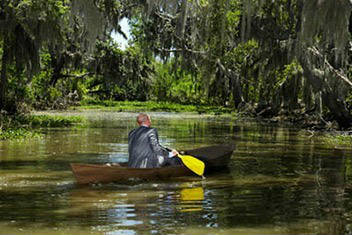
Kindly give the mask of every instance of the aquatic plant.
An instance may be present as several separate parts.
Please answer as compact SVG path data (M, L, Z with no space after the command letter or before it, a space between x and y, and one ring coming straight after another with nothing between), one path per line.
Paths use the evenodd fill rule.
M69 116L39 115L32 115L28 116L23 116L20 121L22 124L27 125L31 127L69 127L84 122L83 118L79 116Z
M85 121L84 117L74 116L65 116L43 115L21 115L15 116L1 115L0 113L0 140L15 139L19 139L35 137L41 136L38 131L38 128L43 128L66 127L70 127L82 125Z
M12 129L8 129L4 130L0 129L0 140L5 140L22 139L27 138L40 137L41 135L40 133L34 130L32 130L24 128L10 128Z

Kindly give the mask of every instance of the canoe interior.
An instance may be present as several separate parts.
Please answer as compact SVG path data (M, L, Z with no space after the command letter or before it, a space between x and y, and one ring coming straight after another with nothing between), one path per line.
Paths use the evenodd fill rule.
M177 166L170 166L159 168L130 168L126 167L126 163L122 163L117 165L95 164L86 164L72 163L71 167L78 184L101 183L105 183L123 181L135 179L142 179L146 180L151 179L165 179L182 176L195 175L195 174L183 165ZM205 162L206 167L205 174L208 174L215 170L223 168L227 165L233 152L233 148L228 146L218 145L216 146L212 146L189 150L184 151L184 154L186 154L194 156Z

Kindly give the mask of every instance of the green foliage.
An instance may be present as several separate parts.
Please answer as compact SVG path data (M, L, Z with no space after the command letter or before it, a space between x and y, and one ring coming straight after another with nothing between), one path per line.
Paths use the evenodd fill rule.
M292 63L286 65L285 64L283 68L278 68L277 70L273 71L274 73L273 79L272 86L274 92L281 88L285 82L286 83L287 83L292 79L300 74L302 74L302 68L297 61L292 61ZM297 86L296 88L299 89L301 88Z
M94 68L97 72L96 76L90 82L88 86L92 95L100 99L115 100L146 100L148 95L148 91L150 88L149 77L153 70L147 58L143 56L143 55L138 47L131 47L124 51L118 48L117 44L111 41L101 42L97 45L97 52L95 56Z
M242 88L247 88L247 90L243 89L245 101L251 103L258 102L259 96L259 87L263 85L263 83L258 76L258 68L259 52L258 54L259 45L258 41L254 40L249 40L239 44L231 50L225 53L223 60L224 66L234 72L233 76L238 74ZM229 101L233 104L234 99Z
M12 116L2 113L0 116L0 140L15 139L22 139L26 138L39 137L41 136L38 131L33 128L43 128L66 127L70 127L84 125L85 119L79 116L60 116L38 115L18 115Z
M257 41L255 40L249 40L246 42L240 43L234 48L230 51L227 52L225 57L226 65L232 68L237 70L242 69L239 67L244 65L249 66L253 64L257 59L258 55L257 54L257 50L259 49L259 45Z
M180 110L174 103L202 105L206 104L254 110L259 113L258 105L271 110L272 115L276 115L283 109L294 110L303 103L310 109L318 102L320 93L326 91L338 97L321 104L326 106L339 99L351 109L351 94L338 76L333 79L324 78L335 74L330 67L347 77L351 77L350 50L346 50L346 56L337 57L334 48L342 49L346 41L346 31L350 9L346 7L342 12L342 17L337 18L334 0L316 1L280 0L276 1L232 0L181 0L155 1L71 0L49 1L20 0L16 1L4 0L1 6L2 23L0 27L1 84L0 88L0 108L12 113L26 113L33 107L37 109L64 109L84 99L88 103L96 102L107 107L115 107L115 101L163 101L148 108L160 110ZM129 18L132 29L131 47L121 51L111 37L111 30L122 34L118 21L125 17ZM317 12L333 18L327 25L327 31L322 27L326 21L319 18ZM325 76L321 81L307 80L317 71ZM305 54L308 49L305 43L314 47L316 54L306 58ZM342 112L332 107L322 107L338 115ZM199 112L209 112L207 108L195 109ZM302 39L313 37L318 40L307 41ZM336 38L340 31L343 39ZM95 44L97 38L102 39ZM338 26L334 32L336 22ZM338 6L346 4L341 2Z
M61 116L39 115L18 115L14 116L2 115L0 117L0 123L3 130L9 129L13 127L13 128L44 127L68 127L76 125L85 121L82 117L76 116Z
M12 113L20 112L23 110L18 110L17 99L22 99L22 103L28 103L27 94L18 93L19 88L25 90L31 86L31 79L33 75L44 71L45 75L41 74L34 85L36 90L28 96L36 108L66 108L70 103L66 97L76 90L81 97L79 86L74 79L67 79L72 69L82 68L85 64L84 60L94 46L96 39L106 33L110 33L113 28L121 29L117 23L120 17L121 4L110 0L91 1L49 0L4 0L1 4L0 46L2 66L1 70L0 109L6 110ZM11 76L16 78L20 85L19 87L15 86L16 92L12 86L8 87ZM12 67L16 67L16 74L11 71ZM56 86L57 80L65 80ZM73 92L71 86L78 86ZM25 74L26 79L21 75ZM17 93L14 97L12 93ZM48 91L44 90L49 87Z
M27 113L31 108L30 106L32 98L32 92L28 84L31 80L25 72L19 69L16 66L12 65L8 66L8 70L7 75L8 73L6 88L7 101L3 109L4 110L11 114L18 113Z
M17 129L8 129L4 130L0 129L0 140L12 140L19 139L32 138L36 138L41 136L38 132L30 130L23 128L19 128Z
M61 39L63 25L67 24L65 15L68 9L65 1L56 1L52 0L48 1L41 0L35 1L31 0L21 1L10 1L6 0L1 2L1 9L2 21L0 25L0 37L2 50L1 85L3 89L0 89L0 109L6 110L11 113L22 112L19 108L18 102L27 103L28 89L32 75L40 70L40 49L50 43L55 44L63 41Z
M49 68L49 70L44 70L36 76L33 79L31 86L32 95L31 102L34 108L39 109L65 109L72 105L76 105L81 98L87 93L87 81L76 77L75 76L80 76L81 72L77 71L77 72L72 71L73 77L69 77L64 79L59 80L54 87L50 85L51 72Z
M82 117L78 116L59 116L39 115L31 115L29 116L22 116L18 121L23 125L31 127L69 127L77 125L82 123L85 121Z
M125 111L139 112L154 111L182 112L195 112L201 114L205 113L210 114L218 114L216 115L234 113L235 109L216 106L200 105L187 105L169 102L159 102L149 101L145 102L135 101L106 101L108 100L101 101L94 99L85 99L81 103L80 109L100 109L104 110L124 112Z
M184 71L180 68L174 68L174 63L171 61L166 63L154 62L155 71L152 84L152 89L150 93L150 98L154 100L163 101L169 101L184 104L201 104L206 101L202 98L202 92L200 91L199 82L196 76L193 75Z
M39 69L39 50L43 44L47 43L60 42L63 28L66 22L66 15L69 9L65 0L58 1L54 0L35 0L10 1L6 0L2 2L2 12L4 20L0 26L0 39L6 41L6 48L8 51L8 57L6 63L10 65L14 62L18 69L26 69L28 73L30 73Z
M226 15L226 19L229 26L230 28L231 26L236 33L237 33L240 20L241 14L242 14L239 7L238 3L235 2L237 1L231 1L232 5L231 7L232 9L227 12Z
M324 137L323 136L323 140L327 145L332 146L335 148L350 147L352 144L352 137L351 135L343 134L338 134L336 135L328 135Z

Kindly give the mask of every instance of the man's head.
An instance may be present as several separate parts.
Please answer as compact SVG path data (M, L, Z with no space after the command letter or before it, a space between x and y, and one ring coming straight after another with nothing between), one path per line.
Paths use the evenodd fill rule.
M144 125L150 127L151 125L151 121L150 116L144 113L140 113L137 117L137 122L139 126Z

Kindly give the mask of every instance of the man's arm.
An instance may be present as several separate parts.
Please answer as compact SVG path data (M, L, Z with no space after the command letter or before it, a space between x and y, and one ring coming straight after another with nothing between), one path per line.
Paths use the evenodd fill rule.
M167 157L169 156L169 151L164 147L160 145L158 135L157 130L153 128L150 133L149 135L151 146L153 150L158 156L162 156Z
M152 132L149 137L150 137L151 142L153 151L156 153L157 153L157 155L171 158L179 154L177 150L173 149L166 148L161 145L160 146L157 130L153 128L152 131Z

